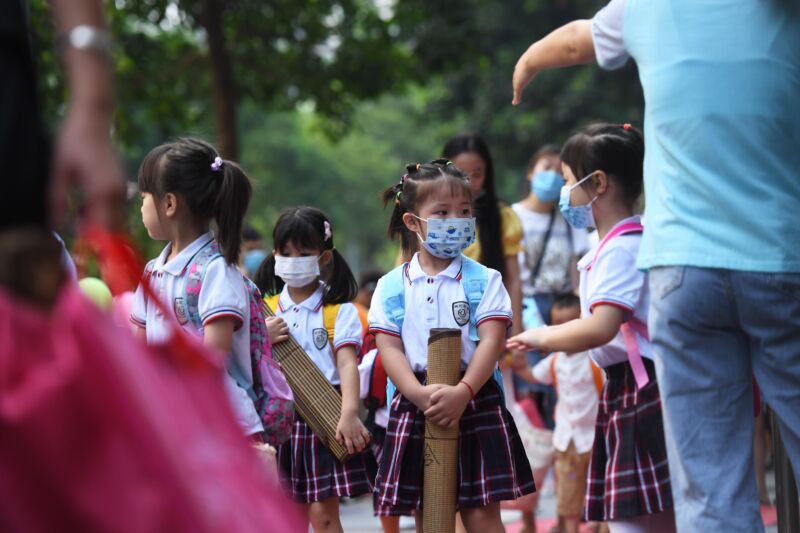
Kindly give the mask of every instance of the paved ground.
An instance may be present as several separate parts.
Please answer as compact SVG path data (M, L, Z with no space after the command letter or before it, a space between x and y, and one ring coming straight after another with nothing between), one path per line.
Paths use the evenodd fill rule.
M381 532L380 522L373 515L371 497L365 497L360 499L348 501L341 506L341 513L343 526L345 533L377 533ZM538 531L546 533L555 522L556 512L556 505L555 498L552 488L552 484L548 480L542 488L541 492L539 510L537 517ZM503 521L509 533L518 531L521 524L520 512L515 511L502 511ZM414 520L409 518L401 523L401 530L406 531L414 531ZM774 476L772 471L768 471L767 476L768 485L772 496L774 499ZM771 524L766 529L767 533L777 533L777 525Z

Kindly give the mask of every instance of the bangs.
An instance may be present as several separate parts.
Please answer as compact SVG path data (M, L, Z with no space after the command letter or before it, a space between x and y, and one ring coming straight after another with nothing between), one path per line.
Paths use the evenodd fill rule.
M160 197L163 192L159 186L160 182L159 176L162 171L162 160L172 146L171 144L165 144L157 147L150 151L145 157L140 166L138 174L138 187L140 192L153 194Z
M304 214L299 208L295 208L280 216L273 232L273 247L280 255L285 248L290 242L297 248L303 248L323 251L327 249L323 240L320 229L314 226L314 220L310 217L304 216Z
M590 139L585 133L578 133L569 138L562 150L560 157L562 162L568 166L577 180L583 179L587 172L585 162L586 153Z
M472 194L468 179L457 176L442 173L438 178L418 182L416 202L417 206L422 204L435 194L440 192L455 197L462 193L468 202L472 203Z

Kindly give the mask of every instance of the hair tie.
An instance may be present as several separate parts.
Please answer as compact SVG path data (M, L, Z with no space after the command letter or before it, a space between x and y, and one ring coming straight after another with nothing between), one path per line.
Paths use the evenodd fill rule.
M626 123L622 126L625 131L630 131L632 127L630 123Z
M223 164L223 160L220 156L216 156L210 167L212 171L217 172L219 171Z
M324 220L324 241L329 241L332 237L332 233L331 226L328 220Z
M396 192L395 204L398 205L400 204L400 197L402 193L402 189L401 189Z

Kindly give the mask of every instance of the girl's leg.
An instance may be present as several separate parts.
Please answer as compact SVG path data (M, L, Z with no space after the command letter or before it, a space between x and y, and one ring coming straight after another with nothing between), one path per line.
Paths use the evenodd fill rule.
M523 527L520 533L536 533L537 529L536 528L535 513L532 511L523 511L522 513Z
M499 503L493 503L483 507L467 508L461 509L460 514L467 531L470 533L504 533L504 529L501 518Z
M423 533L423 510L418 510L415 516L416 533Z
M315 533L342 533L343 531L340 520L339 511L339 501L338 497L333 497L320 501L309 504L309 516L312 527Z
M455 533L467 533L467 530L462 519L461 514L460 512L457 512L456 515L455 529Z
M399 516L381 516L380 520L382 527L384 533L399 533Z

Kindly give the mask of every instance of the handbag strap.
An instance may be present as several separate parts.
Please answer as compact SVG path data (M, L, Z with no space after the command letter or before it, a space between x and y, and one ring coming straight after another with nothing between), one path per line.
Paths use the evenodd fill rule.
M535 287L536 282L543 263L543 260L546 253L548 244L551 237L556 217L556 212L554 208L551 213L547 229L545 234L541 251L531 275L531 287Z

